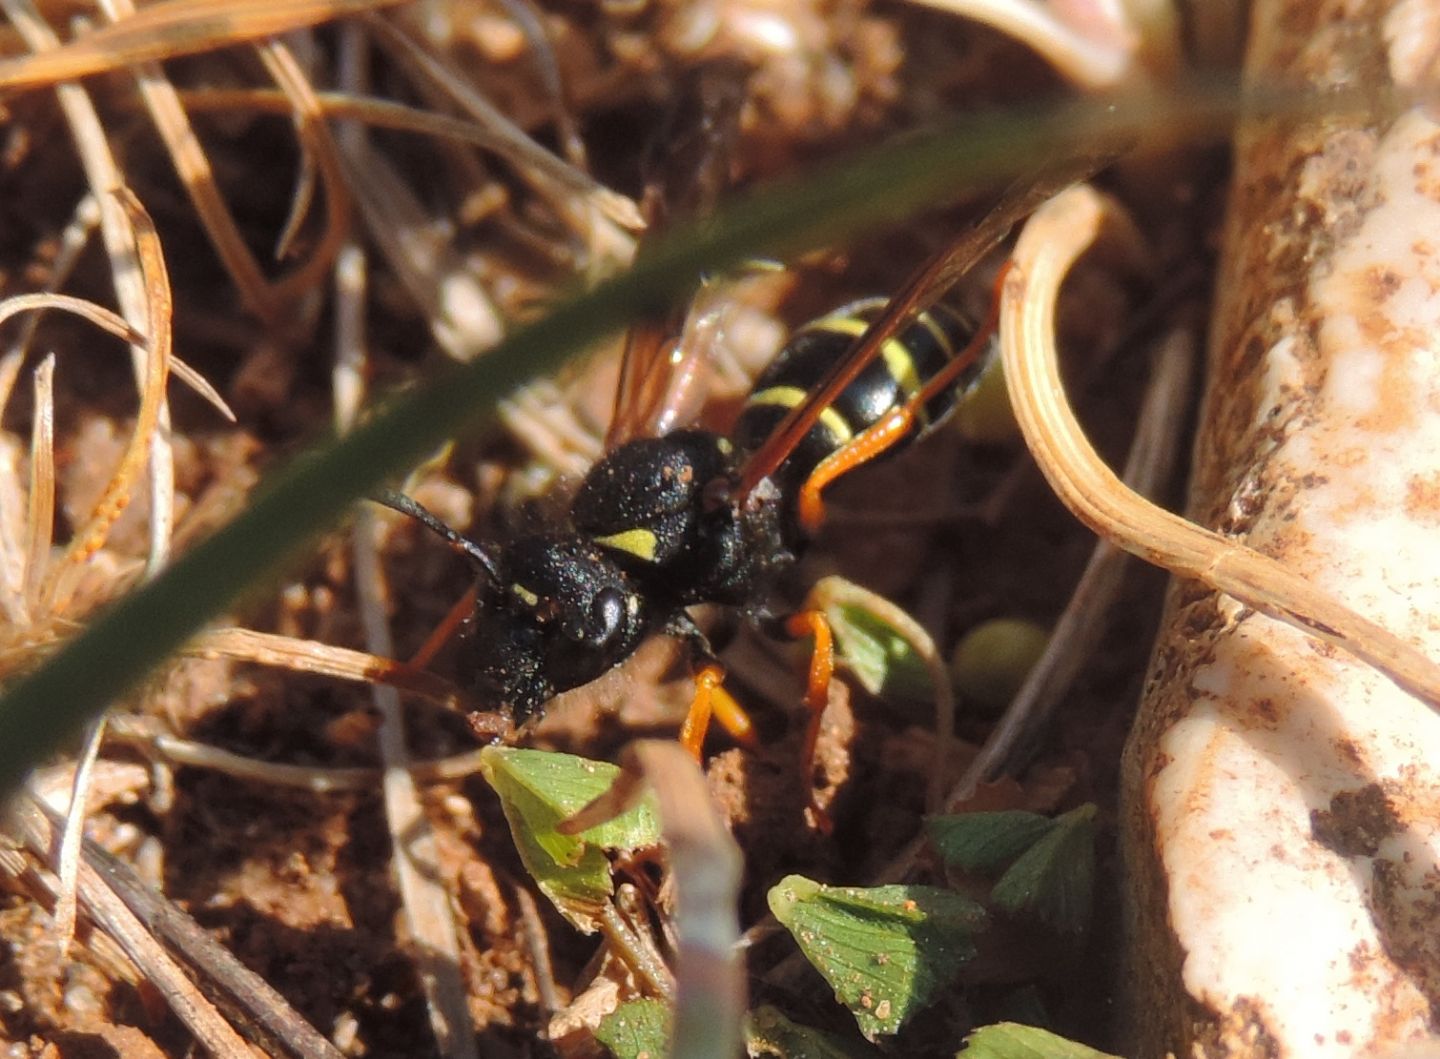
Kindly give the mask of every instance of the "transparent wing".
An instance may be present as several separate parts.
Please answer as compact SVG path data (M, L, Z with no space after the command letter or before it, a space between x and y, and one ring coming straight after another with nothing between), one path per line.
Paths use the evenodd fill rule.
M730 181L730 172L748 71L732 62L716 63L699 68L688 80L660 134L655 139L645 165L646 189L643 205L650 236L667 230L679 218L706 217ZM662 434L691 419L698 410L718 323L719 296L716 285L698 280L702 291L691 308L635 323L627 336L611 423L604 442L607 450L633 438Z

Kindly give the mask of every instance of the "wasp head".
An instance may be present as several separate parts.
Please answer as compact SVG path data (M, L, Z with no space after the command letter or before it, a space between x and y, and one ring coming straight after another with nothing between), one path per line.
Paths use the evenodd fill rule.
M502 551L494 580L487 579L467 629L461 675L486 705L510 711L517 725L536 715L555 694L590 682L630 656L648 632L645 602L616 563L588 541L575 535L521 537Z

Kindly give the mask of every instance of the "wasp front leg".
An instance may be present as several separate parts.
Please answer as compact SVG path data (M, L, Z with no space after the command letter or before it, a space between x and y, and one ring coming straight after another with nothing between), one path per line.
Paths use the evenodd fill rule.
M745 711L723 686L725 672L704 633L685 611L680 611L668 621L664 629L665 634L681 640L686 646L695 683L694 695L679 737L682 746L699 762L711 719L717 720L736 741L747 748L752 748L758 743L753 724Z

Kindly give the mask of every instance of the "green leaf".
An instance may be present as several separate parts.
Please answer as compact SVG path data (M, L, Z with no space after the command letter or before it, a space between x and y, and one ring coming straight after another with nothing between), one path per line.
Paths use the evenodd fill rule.
M559 834L555 826L607 790L620 771L616 766L563 754L513 748L489 747L481 753L481 771L499 797L523 863L542 891L574 926L588 934L598 929L597 919L614 890L606 850L630 851L660 843L659 815L651 796L619 816L574 836Z
M978 1029L967 1037L966 1044L956 1059L1116 1059L1118 1058L1038 1028L1014 1023L1000 1023Z
M855 603L833 602L823 609L834 635L838 659L870 694L890 699L929 702L935 698L930 675L908 640L876 614Z
M602 1019L595 1030L595 1037L618 1059L661 1059L665 1056L672 1018L668 1005L657 999L640 999L622 1004L613 1012Z
M1088 927L1092 910L1095 868L1094 835L1095 805L1087 803L1057 819L1053 827L1013 864L992 889L991 900L994 905L1014 914L1029 916L1062 933L1082 934Z
M1012 862L1057 825L1055 821L1039 814L1016 810L935 816L926 819L925 825L928 835L947 868L966 873L994 874Z
M878 1059L880 1052L858 1040L847 1040L837 1035L793 1022L772 1006L762 1006L751 1013L746 1025L746 1052L751 1059L863 1059Z
M768 900L772 911L797 941L807 958L831 985L838 1000L850 1009L866 1038L896 1033L909 1017L927 1005L957 975L963 964L976 955L972 937L986 925L985 912L979 905L953 892L929 887L895 885L870 888L832 888L792 874L769 891Z

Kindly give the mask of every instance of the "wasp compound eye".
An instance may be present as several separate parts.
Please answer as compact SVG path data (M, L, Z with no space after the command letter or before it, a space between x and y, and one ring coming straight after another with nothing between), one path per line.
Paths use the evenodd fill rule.
M599 591L592 602L591 611L591 627L587 641L598 647L602 647L623 635L627 609L627 596L615 587L608 587Z

